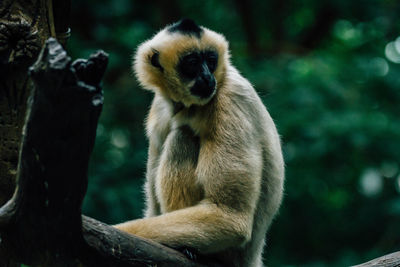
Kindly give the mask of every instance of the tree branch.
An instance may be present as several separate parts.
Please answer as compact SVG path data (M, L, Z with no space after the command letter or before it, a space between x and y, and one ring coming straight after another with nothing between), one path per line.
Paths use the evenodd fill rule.
M381 257L377 258L365 263L353 266L351 267L396 267L400 266L400 250L399 252L395 252Z
M98 118L100 114L103 102L102 92L99 84L107 64L107 55L100 51L91 56L89 60L77 60L72 63L70 58L54 38L50 38L46 43L37 61L29 70L35 87L29 99L27 117L24 129L21 154L19 159L17 188L11 200L0 208L0 231L5 253L19 262L32 265L51 266L78 266L81 262L87 266L203 266L188 259L181 253L157 243L124 233L110 226L89 218L81 216L81 204L86 191L88 161L93 148Z

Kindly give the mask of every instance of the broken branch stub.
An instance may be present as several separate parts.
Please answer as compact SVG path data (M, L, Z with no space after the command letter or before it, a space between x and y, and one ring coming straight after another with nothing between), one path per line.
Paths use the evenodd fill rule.
M93 148L97 123L103 103L102 91L99 85L107 64L107 55L101 51L94 54L87 60L78 60L73 63L61 46L51 37L45 44L36 63L30 69L34 89L29 99L21 151L19 158L17 187L12 199L0 208L0 231L3 250L9 257L25 264L45 266L78 266L82 263L86 266L183 266L205 266L187 259L182 253L157 243L122 232L115 228L81 215L81 204L86 191L89 156Z
M81 223L81 205L87 186L87 173L90 154L93 148L98 118L102 109L103 97L99 83L107 64L107 55L103 52L98 52L86 61L80 60L77 64L72 63L70 58L54 38L50 38L45 44L36 62L30 69L30 74L36 86L29 98L27 117L24 128L21 154L19 160L16 191L12 199L0 209L0 226L2 230L2 238L11 254L22 253L18 248L29 245L30 255L14 255L25 262L30 263L41 262L45 256L45 251L54 251L61 255L68 251L75 255L74 250L79 248L77 240L82 240Z

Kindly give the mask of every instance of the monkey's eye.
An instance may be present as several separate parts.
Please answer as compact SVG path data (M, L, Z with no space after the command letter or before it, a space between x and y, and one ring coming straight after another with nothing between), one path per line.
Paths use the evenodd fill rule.
M190 66L195 66L199 64L199 58L196 56L191 56L185 59L185 63Z
M192 79L196 77L200 69L200 65L201 61L199 55L196 53L191 53L183 58L179 64L179 68L181 73L188 78Z
M210 51L205 53L205 59L210 72L213 73L216 69L218 62L218 57L217 53L213 52L214 51Z

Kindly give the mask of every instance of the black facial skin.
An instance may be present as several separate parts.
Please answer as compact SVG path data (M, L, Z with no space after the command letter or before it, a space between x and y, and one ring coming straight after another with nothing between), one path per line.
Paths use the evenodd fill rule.
M215 72L218 62L218 55L215 51L209 50L199 52L192 52L182 58L178 64L178 70L182 78L190 81L194 80L195 82L194 86L191 89L191 93L202 98L207 98L214 93L216 84L215 78L213 74Z

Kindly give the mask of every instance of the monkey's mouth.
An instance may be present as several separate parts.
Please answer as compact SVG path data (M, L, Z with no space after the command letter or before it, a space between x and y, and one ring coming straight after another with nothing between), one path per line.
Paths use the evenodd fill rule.
M214 95L214 94L216 90L216 83L214 78L210 79L198 79L193 86L190 91L191 91L191 94L200 97L201 99L205 99L209 98Z

